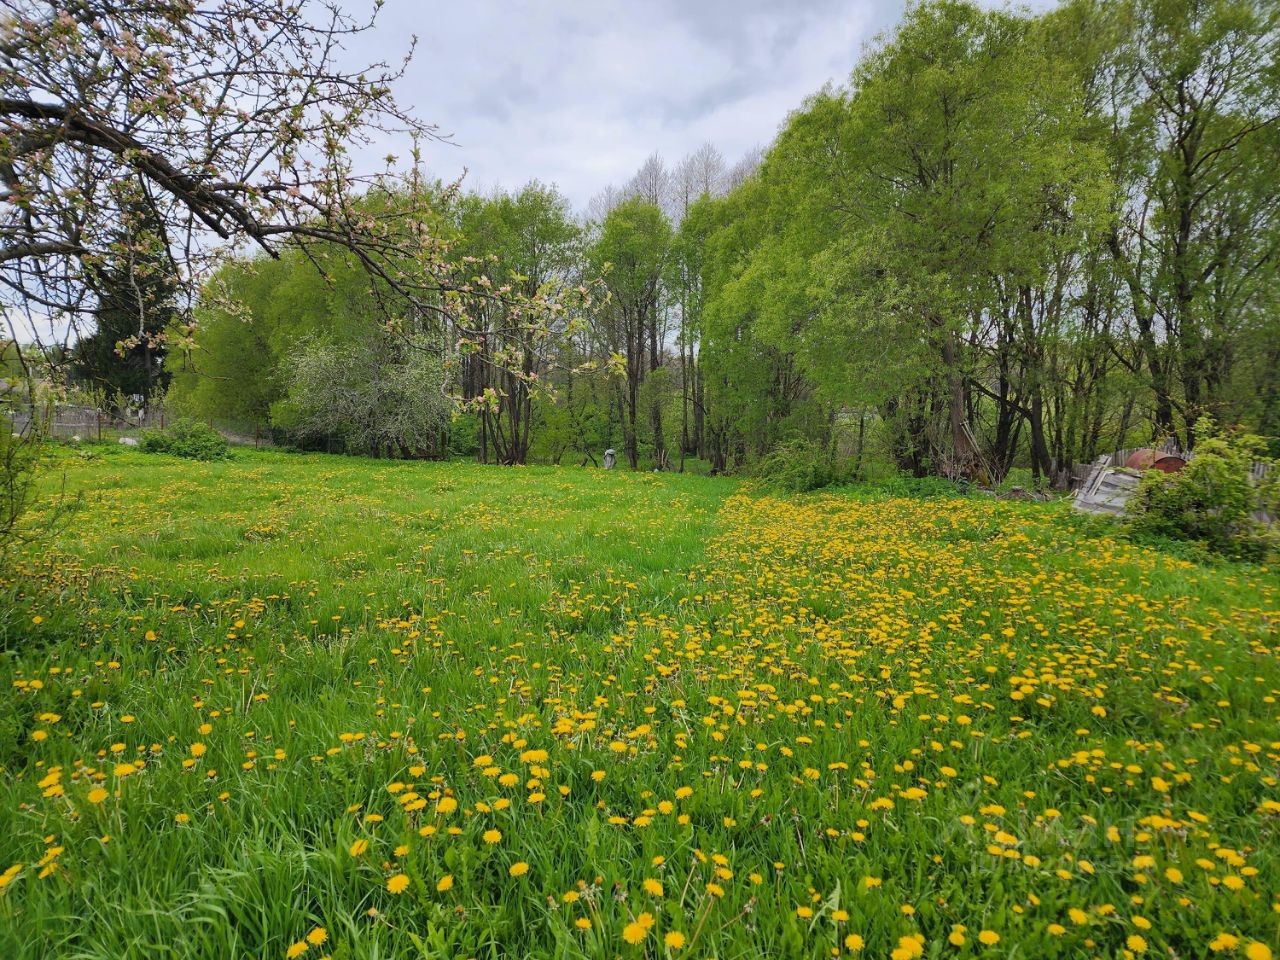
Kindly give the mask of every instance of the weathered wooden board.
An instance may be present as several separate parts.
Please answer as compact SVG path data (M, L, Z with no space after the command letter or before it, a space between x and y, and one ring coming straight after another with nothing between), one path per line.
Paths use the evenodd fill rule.
M1142 476L1137 472L1122 468L1115 468L1100 463L1093 473L1080 488L1075 498L1074 508L1082 512L1118 516L1123 514L1128 501L1137 489Z

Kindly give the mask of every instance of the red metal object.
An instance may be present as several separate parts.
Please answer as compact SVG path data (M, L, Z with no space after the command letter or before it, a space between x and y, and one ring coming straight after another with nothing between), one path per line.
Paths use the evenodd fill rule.
M1152 449L1139 449L1132 453L1125 462L1124 466L1131 469L1143 470L1150 469L1160 455L1158 452Z
M1141 470L1155 469L1167 473L1179 472L1185 466L1187 461L1180 456L1151 449L1139 449L1129 456L1125 463L1126 468Z

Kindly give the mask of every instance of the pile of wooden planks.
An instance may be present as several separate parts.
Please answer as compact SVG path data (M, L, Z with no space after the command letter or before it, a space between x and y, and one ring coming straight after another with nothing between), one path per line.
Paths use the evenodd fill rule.
M1112 457L1104 456L1097 461L1088 475L1077 491L1074 501L1075 509L1082 512L1115 516L1122 516L1128 501L1138 487L1141 477L1141 472L1122 467L1112 467Z

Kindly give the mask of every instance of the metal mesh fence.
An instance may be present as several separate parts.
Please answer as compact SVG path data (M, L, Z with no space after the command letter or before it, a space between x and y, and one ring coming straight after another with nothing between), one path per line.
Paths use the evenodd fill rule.
M145 429L162 429L175 419L161 406L155 406L144 411L122 415L85 405L65 404L33 407L22 403L0 402L0 416L9 421L9 429L16 433L28 431L34 422L44 436L62 440L98 441L121 437L139 437ZM233 444L249 446L272 446L270 432L260 425L208 418L207 423L225 436Z

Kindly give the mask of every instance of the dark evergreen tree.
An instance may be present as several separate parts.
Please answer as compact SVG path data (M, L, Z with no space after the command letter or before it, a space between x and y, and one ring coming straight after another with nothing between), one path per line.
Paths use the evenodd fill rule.
M143 228L126 237L127 226L116 239L116 248L123 252L120 258L97 269L90 280L98 299L94 332L81 338L74 346L71 371L77 381L105 390L113 403L121 403L138 396L144 407L167 388L169 375L162 366L165 354L164 332L177 318L177 284L171 265L153 231Z

